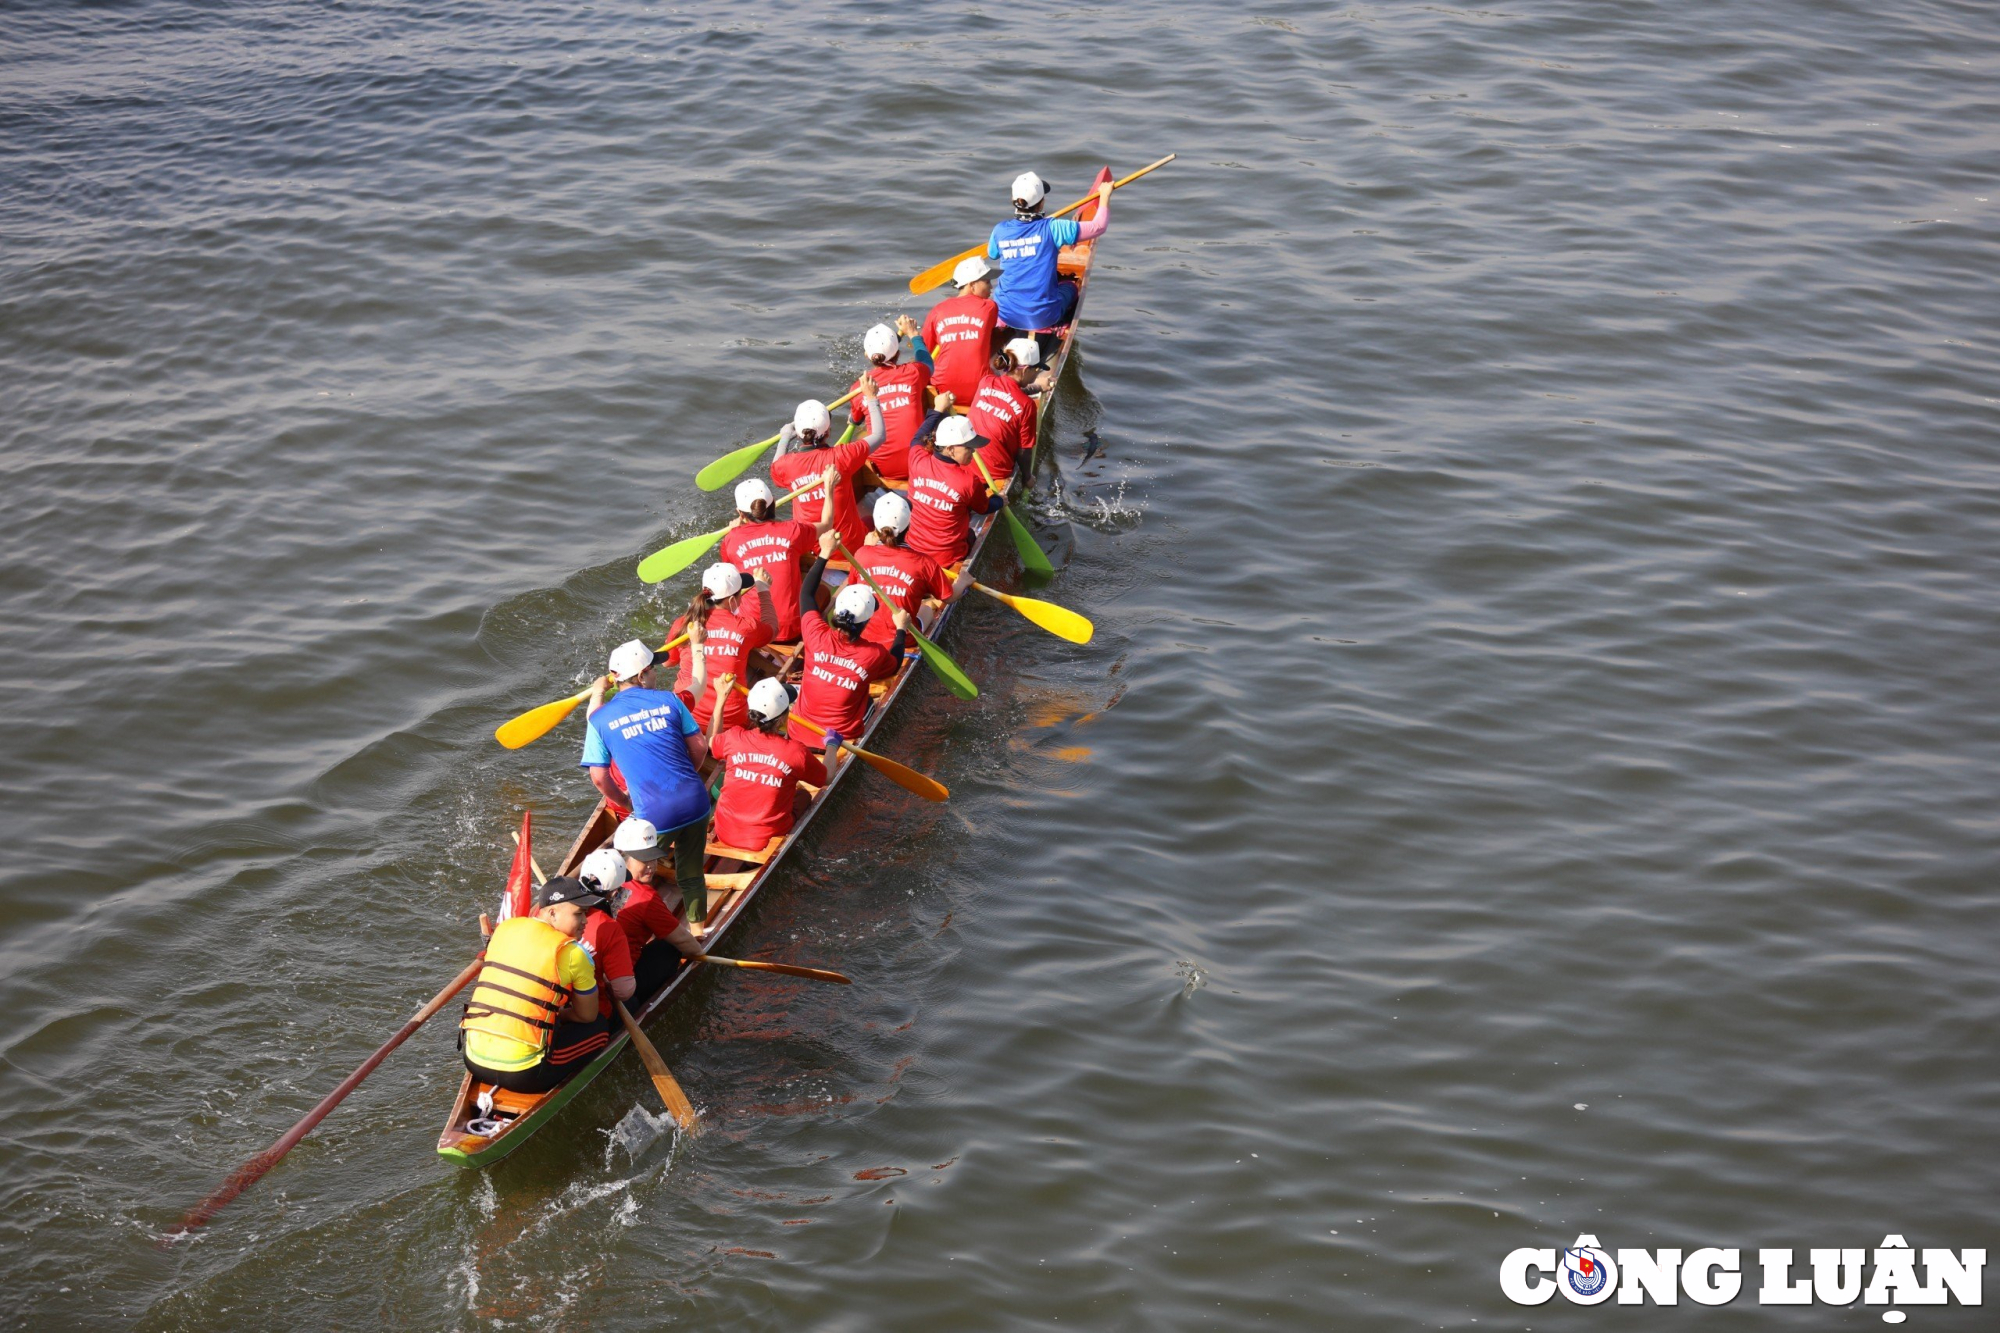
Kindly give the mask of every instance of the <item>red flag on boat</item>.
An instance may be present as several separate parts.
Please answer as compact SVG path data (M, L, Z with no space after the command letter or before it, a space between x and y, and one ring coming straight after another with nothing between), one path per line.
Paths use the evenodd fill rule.
M502 921L511 916L527 916L533 913L532 892L531 812L524 811L516 852L511 866L499 916Z

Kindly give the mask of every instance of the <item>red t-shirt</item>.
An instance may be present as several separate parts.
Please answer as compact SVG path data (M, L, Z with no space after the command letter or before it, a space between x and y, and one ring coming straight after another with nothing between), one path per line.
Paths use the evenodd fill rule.
M853 738L861 733L871 700L868 685L893 676L900 662L883 646L864 639L854 644L832 628L817 610L801 618L806 657L795 715L821 727L839 731L844 737Z
M988 373L981 381L974 399L967 409L966 418L977 434L989 442L977 452L992 473L995 482L1003 487L1016 469L1018 456L1032 450L1037 436L1037 411L1035 401L1009 376Z
M634 974L631 946L620 922L606 911L592 909L587 912L584 934L581 941L592 956L600 985L599 999L602 1012L609 1013L612 995L609 983L618 979L632 979Z
M795 792L799 780L822 786L827 778L821 756L789 736L768 734L750 726L737 726L718 735L712 753L726 765L726 776L715 809L713 835L719 842L736 848L761 849L771 837L788 833L792 827Z
M854 557L889 597L892 603L915 619L924 598L949 599L953 583L929 556L905 547L891 547L877 544L854 548ZM893 621L884 608L872 617L863 631L864 639L887 645L892 642L895 631Z
M998 322L998 306L993 300L967 294L947 298L934 305L923 320L921 335L935 362L930 381L937 390L950 392L958 405L969 405L983 375L990 370L993 334Z
M842 539L851 548L859 544L868 530L857 509L852 482L855 475L868 462L869 450L864 441L856 440L844 444L782 455L771 464L772 480L784 490L812 483L792 500L794 521L815 527L821 519L824 488L814 480L830 465L838 466L840 479L834 490L835 525ZM794 615L796 611L797 584L792 589ZM817 555L816 538L807 560Z
M735 614L720 606L712 608L706 620L703 653L707 669L707 682L702 693L691 707L698 725L705 729L712 713L716 684L724 673L734 674L740 681L747 678L746 659L752 651L772 641L773 628L763 620L755 593L745 595ZM674 649L667 660L680 664L674 688L685 696L692 687L692 656L683 645ZM747 702L742 692L733 690L724 706L724 723L736 726L747 719ZM677 637L685 627L686 617L682 616L670 627L669 638Z
M925 391L930 384L930 371L920 362L913 361L885 367L874 367L868 372L877 383L877 399L884 423L885 441L869 455L869 461L879 476L900 479L907 476L907 455L909 443L926 414L927 397ZM866 422L866 407L857 399L850 410L853 421ZM860 387L858 377L853 388Z
M735 565L747 575L759 568L769 568L770 587L759 612L767 623L774 627L778 642L797 642L799 589L804 569L817 555L818 539L812 527L797 522L776 519L762 523L744 523L726 533L718 549L718 558Z
M666 939L681 925L681 919L665 905L652 885L628 880L627 898L616 919L626 938L629 954L637 955L654 938Z
M910 451L910 484L906 494L912 509L912 520L905 539L908 548L929 556L941 566L952 566L962 560L970 549L969 528L972 514L984 511L988 489L976 466L969 463L962 468L926 449L920 448Z

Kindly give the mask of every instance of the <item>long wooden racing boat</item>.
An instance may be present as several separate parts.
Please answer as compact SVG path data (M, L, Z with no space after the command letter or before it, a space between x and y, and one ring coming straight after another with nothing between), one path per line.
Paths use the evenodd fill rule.
M495 1088L465 1074L437 1146L439 1155L466 1168L486 1166L508 1156L580 1094L626 1049L630 1039L615 1027L612 1042L604 1052L555 1091L539 1094L523 1094ZM728 848L711 841L705 866L708 900L704 947L717 951L801 841L838 786L861 762L843 752L836 763L829 760L827 782L811 798L789 835L762 849ZM1058 261L1062 274L1077 281L1077 305L1050 360L1050 388L1038 397L1038 442L1045 440L1048 411L1080 324L1096 242L1063 248ZM556 873L571 875L590 852L608 843L620 818L601 800L573 842ZM875 698L862 736L848 738L864 747L914 678L926 672L912 653L895 676L874 686ZM642 1025L681 994L699 966L684 961L664 987L635 1010L635 1017ZM976 568L1001 521L998 513L974 519L974 539L965 567ZM957 603L926 604L919 617L926 634L937 639L953 618ZM766 674L782 667L785 657L761 649L759 665ZM1017 495L1038 458L1016 472L1009 487ZM1095 199L1078 212L1081 221L1095 216ZM1108 166L1093 180L1092 189L1112 179ZM826 582L831 585L842 562L831 562ZM660 882L670 885L674 878L663 861Z

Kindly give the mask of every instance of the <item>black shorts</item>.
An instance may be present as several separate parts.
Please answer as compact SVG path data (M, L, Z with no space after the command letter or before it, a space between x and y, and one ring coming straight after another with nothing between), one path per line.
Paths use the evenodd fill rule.
M489 1070L467 1059L467 1067L475 1078L507 1090L527 1094L548 1092L560 1086L603 1051L610 1043L610 1017L602 1016L591 1023L562 1022L554 1029L548 1054L542 1063L520 1070Z

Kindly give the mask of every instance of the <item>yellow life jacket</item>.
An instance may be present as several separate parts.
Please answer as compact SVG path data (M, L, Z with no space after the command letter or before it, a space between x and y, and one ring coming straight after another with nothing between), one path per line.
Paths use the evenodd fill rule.
M460 1027L516 1041L544 1051L548 1046L559 1015L569 1002L572 992L559 982L558 957L562 948L575 942L568 935L536 917L513 917L499 923L488 943L484 963L465 1008Z

